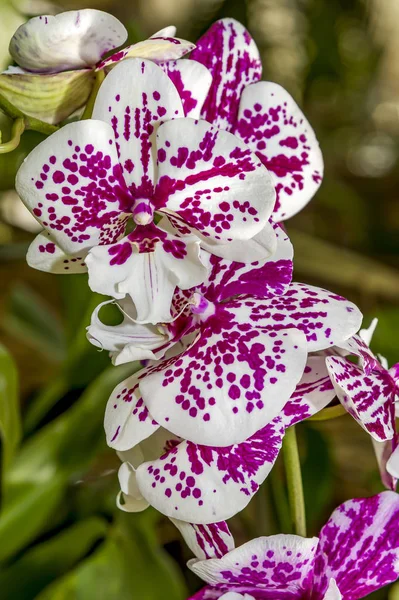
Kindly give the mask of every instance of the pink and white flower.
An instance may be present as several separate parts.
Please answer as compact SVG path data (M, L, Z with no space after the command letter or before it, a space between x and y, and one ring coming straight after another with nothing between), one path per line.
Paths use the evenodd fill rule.
M32 266L56 272L81 270L84 258L89 269L89 284L94 291L120 298L129 293L136 305L138 321L154 323L170 320L170 299L176 286L187 289L199 284L206 277L206 270L199 257L200 242L195 233L225 247L230 241L251 239L264 229L274 206L275 194L268 172L256 156L232 134L218 129L203 121L187 118L177 89L162 68L147 60L129 59L116 66L107 77L98 94L92 119L65 126L34 149L18 172L16 186L20 196L45 229L51 240L41 233L30 249L27 259ZM156 214L172 218L191 231L185 236L176 230L174 236L153 222ZM193 115L198 114L206 93L206 86L197 89L187 110ZM128 219L133 220L134 230L123 238ZM201 67L205 82L209 80L206 69Z
M348 412L371 436L384 485L391 489L395 489L397 480L399 476L399 451L398 447L399 437L397 432L395 418L398 413L399 395L399 370L398 363L389 368L386 359L380 356L376 357L369 347L377 322L375 318L369 329L362 331L348 340L335 350L335 354L326 358L327 368L338 398ZM359 365L339 354L351 355L358 358Z
M302 209L314 195L321 183L323 172L323 160L316 137L310 125L293 99L283 88L276 83L261 81L262 69L259 52L248 31L238 22L233 19L218 20L199 40L190 57L208 68L213 78L212 84L200 115L213 124L235 134L256 154L272 174L276 186L277 198L273 218L278 221L287 219Z
M169 517L192 523L205 524L232 517L246 506L270 472L281 448L285 429L317 413L331 401L335 394L322 357L311 357L308 361L304 374L291 397L277 416L270 423L242 442L224 447L198 444L180 438L158 425L149 412L141 397L138 382L131 378L118 386L109 401L105 418L105 425L108 444L118 450L118 454L123 462L119 472L121 492L118 498L118 507L130 512L140 511L150 505ZM125 425L115 427L115 416Z
M315 600L357 600L397 580L399 576L399 495L387 491L370 498L349 500L338 507L321 530L318 537L304 538L294 535L282 534L254 539L239 547L228 552L222 557L203 559L203 553L196 559L189 561L188 566L208 585L193 596L191 600L259 600L269 598L289 598L296 599L311 598ZM192 538L188 524L182 531L185 537ZM191 548L196 549L192 542Z

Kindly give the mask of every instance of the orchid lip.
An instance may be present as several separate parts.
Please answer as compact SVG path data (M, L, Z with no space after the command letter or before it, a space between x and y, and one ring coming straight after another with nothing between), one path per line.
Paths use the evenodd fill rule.
M133 217L134 222L138 225L146 225L150 224L153 220L154 211L150 201L147 199L136 199L134 203L132 211Z
M216 309L215 305L207 300L207 299L197 292L193 294L193 295L189 303L190 307L192 313L199 316L201 320L205 320L214 314Z

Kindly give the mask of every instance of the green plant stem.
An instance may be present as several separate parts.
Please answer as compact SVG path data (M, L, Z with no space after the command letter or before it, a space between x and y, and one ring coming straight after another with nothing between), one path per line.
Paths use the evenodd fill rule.
M12 127L11 135L11 139L7 142L0 144L0 154L3 154L11 152L17 148L20 142L21 136L25 129L25 120L21 117L15 120Z
M283 442L283 453L286 475L291 515L295 533L306 538L306 522L304 497L301 470L295 426L287 428Z
M326 408L317 413L308 419L310 421L323 421L332 419L340 417L346 414L348 414L345 408L340 404L339 405L331 407Z
M105 77L104 69L96 72L95 80L94 85L82 116L82 120L91 118L96 98L100 87Z

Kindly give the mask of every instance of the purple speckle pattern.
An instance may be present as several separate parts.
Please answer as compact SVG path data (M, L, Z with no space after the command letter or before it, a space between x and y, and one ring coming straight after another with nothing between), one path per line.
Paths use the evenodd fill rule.
M201 64L195 61L186 59L188 60L169 61L158 64L168 76L176 88L181 99L185 117L200 119L201 111L212 81L211 73Z
M269 473L279 453L285 429L311 416L326 406L335 395L328 377L323 357L309 357L303 377L281 412L274 420L242 443L222 448L199 445L184 441L179 444L155 461L144 453L144 463L137 470L138 485L144 497L159 510L170 517L190 521L197 519L199 523L207 523L219 519L229 518L245 507Z
M220 598L227 593L248 594L257 600L291 599L300 600L307 598L314 600L323 600L327 591L333 587L346 600L358 600L392 582L396 581L399 575L399 496L392 492L385 492L370 498L349 500L337 508L321 531L318 538L309 539L283 534L255 539L230 552L220 559L194 560L189 563L190 568L209 585L193 596L190 600L211 600Z
M261 79L262 67L258 50L255 43L245 28L238 22L233 19L224 19L214 23L210 29L199 39L194 50L191 54L191 59L199 62L209 69L213 78L212 85L202 111L202 118L224 129L230 130L237 118L241 93L246 86Z
M276 187L277 199L274 211L275 220L280 221L290 217L303 208L316 192L321 183L323 174L323 160L316 137L310 125L291 96L278 84L260 81L261 67L258 50L252 38L241 24L231 19L224 19L215 23L199 41L191 57L206 66L212 73L213 81L202 111L203 118L235 134L256 154L271 173Z
M310 125L293 99L280 85L267 82L260 82L247 87L242 94L238 119L232 131L248 145L257 155L272 174L276 188L277 199L274 209L274 218L278 221L285 220L303 208L313 196L321 184L323 172L323 160L316 137Z
M195 524L178 520L172 518L171 520L181 533L186 543L198 559L220 558L234 548L234 539L225 521L211 523L207 525Z
M362 427L377 441L383 442L392 439L395 433L395 399L397 391L397 382L392 378L391 374L378 363L378 368L365 370L347 359L339 356L331 356L326 359L327 366L338 397L345 408Z

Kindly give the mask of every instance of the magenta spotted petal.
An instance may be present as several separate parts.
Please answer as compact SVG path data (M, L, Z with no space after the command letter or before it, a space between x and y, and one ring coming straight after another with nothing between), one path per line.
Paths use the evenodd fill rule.
M185 441L175 444L159 445L158 439L176 439L172 434L163 429L156 430L148 437L147 417L155 425L148 412L143 413L144 424L141 428L134 414L130 434L132 446L142 440L138 446L131 451L130 458L135 460L137 486L144 499L164 514L194 523L209 523L213 520L229 518L246 506L270 472L280 450L285 428L313 415L326 406L331 399L331 390L326 381L327 371L322 357L310 357L305 372L295 391L279 416L244 442L226 447L198 445ZM107 408L107 413L111 427L108 437L115 432L114 413L118 416L118 403L114 400L120 393L119 386L110 399ZM120 428L124 446L128 448L128 434L123 435L123 427L127 433L130 427L128 410L123 415L127 424ZM124 387L139 397L134 376L125 382ZM221 547L221 543L217 538L214 543ZM155 447L160 449L156 455ZM141 459L136 460L139 452ZM137 409L133 403L133 412Z
M315 591L319 598L326 589L329 578L335 578L337 585L345 600L357 600L394 581L399 577L399 497L396 493L387 491L370 498L349 500L336 509L327 523L320 532L320 539L315 568Z
M361 426L377 441L385 441L393 438L395 430L394 402L395 396L395 385L389 373L383 369L371 371L368 375L358 366L343 357L331 356L326 359L327 366L338 397L342 404Z
M213 127L206 122L186 119L172 121L162 124L157 133L158 165L158 182L155 194L156 207L167 214L171 214L193 229L214 240L224 242L236 239L246 240L251 238L262 230L272 212L275 200L275 192L269 174L257 157L233 135Z
M172 518L171 521L179 530L188 546L198 559L220 558L235 547L234 539L226 522L224 521L213 523L206 525L200 525L178 520Z
M49 232L44 230L43 232L39 233L31 243L26 256L27 262L32 268L46 272L50 272L55 274L68 273L87 273L87 268L84 261L88 251L78 252L72 255L67 254L63 251L53 238Z
M272 175L276 188L277 198L273 217L278 221L288 219L303 208L311 199L321 184L323 172L323 160L319 145L312 128L291 96L278 84L267 82L260 82L249 86L244 90L241 99L238 120L232 132L243 140L252 151L256 153Z
M129 450L158 430L159 426L151 417L141 397L138 385L139 374L134 374L115 388L108 401L104 419L104 426L106 434L107 444L111 447L120 451Z
M153 193L155 173L154 154L155 129L166 120L184 116L181 100L174 85L160 67L148 60L130 59L118 65L112 70L99 90L93 112L93 117L112 125L123 174L130 191L136 202L136 210L140 202L148 203Z
M208 279L200 286L200 293L213 302L224 300L240 294L248 294L265 298L285 293L292 280L293 264L293 247L287 235L279 225L274 224L273 228L275 232L277 245L274 253L268 258L249 263L235 262L220 258L214 255L203 253L203 259L207 258L210 266L210 273ZM249 243L255 244L253 239Z
M67 125L42 142L30 153L17 173L16 190L28 208L66 254L79 254L98 244L112 243L123 235L127 214L130 207L128 192L121 174L112 128L103 122L91 120L87 120Z
M259 299L238 299L228 303L233 308L246 306L247 313L246 322L251 323L258 329L271 333L294 328L304 333L306 337L308 352L314 352L335 346L351 337L360 327L362 315L356 306L344 298L324 289L300 283L292 283L284 295L272 297L266 301Z
M198 40L196 48L191 55L191 59L203 64L212 74L213 82L202 112L203 118L219 127L229 130L236 121L241 94L245 86L260 80L262 69L259 53L255 43L247 31L240 23L233 19L224 19L214 23L210 29Z
M172 81L180 96L182 103L185 117L200 119L202 108L212 82L212 77L210 72L202 65L194 60L188 60L167 61L159 65Z
M272 420L280 411L294 390L304 371L307 354L305 337L298 330L274 332L270 335L252 326L244 309L243 314L238 304L233 311L226 305L219 305L215 314L205 322L196 341L181 354L160 365L151 373L141 380L140 387L145 402L153 417L163 426L177 435L197 443L221 446L242 442Z
M276 419L243 443L221 448L209 446L197 445L187 441L183 441L156 460L145 462L138 467L136 473L138 486L143 496L150 504L167 516L194 523L210 523L230 518L245 507L269 473L277 457L281 446L284 429L280 419Z
M220 559L198 560L192 560L188 564L191 570L207 583L220 592L234 592L238 594L251 594L255 599L266 598L271 600L275 598L299 599L306 597L311 588L313 566L318 545L318 538L307 539L292 535L280 534L272 536L257 538L233 550Z

